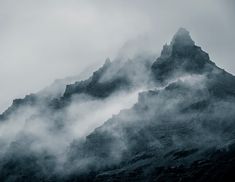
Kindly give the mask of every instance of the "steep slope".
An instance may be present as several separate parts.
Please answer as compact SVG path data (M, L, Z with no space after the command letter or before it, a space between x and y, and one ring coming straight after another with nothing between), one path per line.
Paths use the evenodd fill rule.
M61 172L66 170L63 165L65 163L67 152L67 148L74 138L78 139L85 136L87 132L101 124L115 113L126 107L130 107L136 99L137 91L143 87L148 87L153 59L152 57L141 56L130 60L124 61L120 60L112 62L108 61L87 80L73 83L65 88L65 93L61 96L60 92L52 93L50 89L36 94L31 94L22 99L18 99L14 100L12 106L7 109L1 116L0 131L0 144L1 148L0 157L0 181L33 181L52 180L57 181L64 175L68 175ZM61 90L60 83L58 88ZM87 83L85 87L83 83Z
M235 133L235 77L218 67L210 60L209 55L194 43L187 30L181 28L175 35L170 44L164 46L160 56L152 65L150 61L141 58L134 61L122 62L111 62L107 60L105 64L87 80L68 85L63 96L49 101L45 99L48 107L44 108L42 99L37 100L34 95L16 102L16 108L23 103L29 104L42 102L42 112L36 113L45 117L47 123L55 119L51 116L67 106L76 96L84 94L88 95L93 99L104 100L120 90L129 91L136 88L145 87L146 91L139 93L138 102L129 109L123 110L109 119L102 125L89 134L85 139L75 138L68 147L62 161L57 159L56 155L51 155L48 151L34 152L28 149L34 139L32 136L17 135L17 140L9 145L6 156L0 158L0 180L5 181L105 181L210 181L227 181L235 176L233 174L235 165L234 161L235 155L234 145ZM50 128L52 135L65 132L63 126ZM58 120L66 121L65 116L59 115ZM50 107L50 118L45 114ZM54 140L58 145L62 142ZM13 106L12 113L16 111Z
M151 175L149 181L161 178L152 172L154 167L163 169L167 166L176 166L183 165L182 170L186 170L188 165L192 166L194 161L205 160L218 151L226 148L234 142L235 136L235 116L234 112L235 106L235 77L216 66L209 58L208 54L201 50L201 48L195 45L188 33L185 29L180 29L176 34L169 46L164 46L161 56L153 63L152 68L156 81L162 84L162 88L144 92L139 95L139 101L133 108L123 111L109 120L103 125L87 136L86 142L73 145L71 155L71 162L79 163L80 157L89 159L88 169L98 169L98 174L111 168L118 169L97 176L97 181L145 181L147 176ZM167 170L158 174L164 176L161 181L174 181L169 175ZM210 172L204 168L204 173ZM175 175L179 175L176 170ZM227 155L225 151L223 155Z
M102 67L93 73L94 74L87 79L82 81L76 81L75 83L67 85L64 89L60 87L64 86L63 82L69 82L65 80L60 81L63 83L54 83L48 88L38 93L34 94L30 94L21 99L15 99L10 107L0 115L0 121L6 120L19 110L21 110L25 107L35 107L40 106L40 108L45 108L52 109L55 113L58 109L62 109L67 106L71 103L72 97L81 94L85 94L95 98L93 99L103 99L108 97L112 94L119 91L126 91L136 89L142 87L147 87L151 80L150 76L151 72L149 68L150 68L153 61L152 57L145 56L143 57L140 56L130 60L125 61L121 60L111 62L108 58ZM55 89L54 93L49 89ZM62 94L61 95L61 90L64 90ZM44 112L44 110L41 111Z
M188 31L182 28L180 28L171 41L170 45L164 45L161 55L154 63L152 66L153 73L156 79L158 80L167 82L171 79L187 74L202 74L206 72L211 72L215 67L215 63L211 62L207 53L203 51L200 47L196 46L194 42L191 38Z
M116 92L121 91L129 91L137 88L144 87L148 87L151 83L151 72L150 68L152 64L152 57L143 57L139 56L132 60L123 61L119 60L111 62L108 58L105 63L99 70L95 71L91 77L86 80L82 81L75 82L74 84L67 85L64 94L56 103L60 105L62 102L62 105L75 95L82 94L87 94L93 97L100 99L106 98Z

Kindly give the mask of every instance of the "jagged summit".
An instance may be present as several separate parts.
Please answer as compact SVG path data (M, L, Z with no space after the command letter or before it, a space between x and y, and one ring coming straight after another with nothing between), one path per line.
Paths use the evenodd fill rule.
M108 65L108 67L111 63L111 61L109 57L107 58L106 59L104 65Z
M208 54L201 49L201 47L197 46L191 37L189 31L181 27L174 36L170 44L168 45L164 45L160 57L153 63L152 68L154 74L156 79L161 81L170 79L180 75L189 73L192 74L199 74L209 72L216 66L210 59Z
M189 31L184 28L180 28L176 33L173 38L170 45L173 46L194 46L195 44L195 43L192 39L190 35Z
M197 48L195 47L195 43L192 39L190 35L189 31L184 28L180 28L175 34L172 39L169 45L165 44L161 53L161 57L165 57L164 58L171 56L173 54L183 54L190 51L194 48Z
M31 94L22 99L14 100L12 106L0 116L1 131L0 144L1 148L0 157L0 181L10 181L14 182L29 181L61 182L82 181L100 182L109 181L205 181L234 181L235 157L235 115L234 111L235 105L235 77L221 69L211 62L207 53L194 43L187 30L181 28L175 35L170 44L164 46L161 56L154 62L147 57L124 61L111 61L107 59L103 66L92 74L88 79L67 85L63 95L55 94L51 97L38 94ZM102 119L108 112L114 112L113 107L117 107L123 101L133 100L133 95L139 92L138 100L132 107L122 110L108 119ZM85 138L79 137L85 125L91 127L93 131L89 132ZM99 127L95 124L99 119ZM165 83L163 87L158 83ZM156 79L152 78L153 74Z

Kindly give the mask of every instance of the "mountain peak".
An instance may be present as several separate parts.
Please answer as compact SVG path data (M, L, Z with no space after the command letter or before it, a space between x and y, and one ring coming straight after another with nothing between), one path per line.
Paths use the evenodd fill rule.
M173 38L170 45L173 46L182 46L180 47L184 46L182 47L187 46L194 46L195 44L195 43L192 39L190 35L189 31L184 28L180 28L176 33Z
M110 65L111 63L111 61L109 57L107 58L106 59L104 65Z
M172 77L172 78L176 75L180 76L179 75L187 73L194 74L200 74L204 72L204 73L212 70L212 69L215 65L214 63L210 61L209 55L200 48L202 47L197 46L191 37L189 31L183 28L180 28L176 33L173 38L170 44L171 45L164 45L160 57L153 63L152 68L154 73L157 80L161 80L162 82L165 78L166 80Z

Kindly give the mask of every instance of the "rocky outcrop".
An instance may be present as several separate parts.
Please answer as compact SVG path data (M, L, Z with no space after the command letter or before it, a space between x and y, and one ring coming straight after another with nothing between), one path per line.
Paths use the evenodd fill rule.
M113 181L225 181L234 180L234 161L235 155L234 142L235 134L234 130L235 126L235 77L216 66L210 59L208 54L195 44L187 30L181 28L175 35L170 44L164 46L160 57L152 64L148 61L137 61L130 60L126 62L118 61L110 62L109 60L87 80L68 85L62 97L47 102L49 107L54 108L53 113L64 107L72 97L81 94L86 94L95 99L104 99L121 90L128 90L139 87L152 85L152 88L140 93L138 101L133 107L122 111L108 120L102 125L89 134L84 140L76 139L68 148L67 162L60 166L63 170L63 175L53 172L54 160L52 156L45 154L32 155L26 152L18 153L15 158L9 153L0 163L3 172L0 176L1 181L9 180L14 181L24 180L24 176L35 181ZM40 102L33 95L22 100L18 100L13 103L14 107L18 107L23 104L32 105ZM27 144L16 143L9 146L20 151L27 149ZM52 171L49 175L43 171L45 163L48 171ZM36 170L31 170L27 167L34 165ZM21 160L28 160L30 156L30 164ZM77 165L72 171L66 170ZM24 146L22 150L19 146Z
M209 59L209 55L205 52L198 46L196 46L194 42L191 38L187 30L181 28L175 35L169 46L168 44L164 46L160 57L154 62L152 66L152 70L156 80L163 82L168 82L168 81L177 77L189 74L206 74L211 72L215 69L220 69L215 66L215 64Z
M96 181L185 181L190 180L195 181L214 180L212 169L224 176L218 179L228 179L232 175L225 170L233 170L234 162L225 163L229 160L233 161L234 155L234 150L228 147L234 142L235 134L233 130L235 126L233 109L235 108L235 97L234 93L235 77L219 68L215 64L210 61L208 54L203 51L199 47L194 44L186 30L180 29L174 37L170 45L164 48L162 54L152 66L152 70L156 80L163 83L163 88L155 90L151 90L140 94L138 103L133 108L123 111L109 120L103 125L87 136L86 141L80 145L79 150L73 149L73 155L80 155L84 152L83 157L94 158L95 162L93 168L97 168L97 163L102 163L97 173ZM218 151L223 151L222 154L217 156ZM217 160L220 160L219 164L215 164Z

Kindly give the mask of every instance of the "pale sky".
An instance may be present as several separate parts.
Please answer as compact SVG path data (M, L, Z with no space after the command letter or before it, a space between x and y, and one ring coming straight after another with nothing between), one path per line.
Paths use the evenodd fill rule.
M159 53L164 43L169 42L179 27L184 27L188 29L196 43L209 53L212 60L219 66L234 74L235 74L235 62L234 58L235 44L235 0L147 0L49 0L0 0L0 83L1 87L0 98L0 112L12 103L12 99L21 97L32 92L36 92L53 82L56 79L76 75L80 73L91 66L97 67L103 63L107 57L113 59L121 54L131 57L136 53L142 52Z

